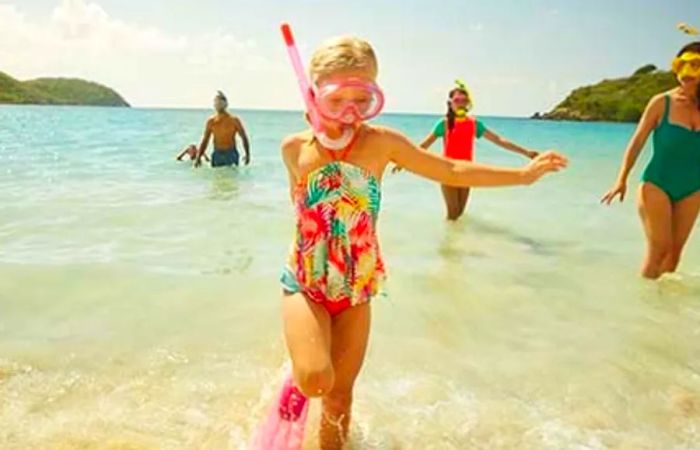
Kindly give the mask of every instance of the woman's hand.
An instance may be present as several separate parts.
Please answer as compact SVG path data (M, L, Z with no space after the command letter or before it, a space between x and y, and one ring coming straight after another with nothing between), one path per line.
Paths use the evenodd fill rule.
M541 154L537 151L527 151L525 155L526 156L530 159L534 159Z
M620 202L623 202L626 194L627 188L625 181L617 181L615 185L602 197L601 202L603 204L610 205L618 195L620 198Z
M557 172L567 167L568 163L568 159L560 153L553 151L547 151L534 157L530 163L523 169L525 184L529 184L533 183L546 174L553 172Z

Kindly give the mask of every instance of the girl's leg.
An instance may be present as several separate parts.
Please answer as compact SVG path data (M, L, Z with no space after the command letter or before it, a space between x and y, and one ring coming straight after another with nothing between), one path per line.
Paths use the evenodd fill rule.
M643 183L640 187L638 197L639 211L647 239L647 252L642 267L642 274L645 278L656 279L663 274L665 260L671 255L673 246L672 221L672 205L668 195L656 186L650 183Z
M301 392L308 397L316 397L325 395L331 391L334 383L334 374L331 356L331 319L327 311L322 306L307 299L303 294L283 295L282 306L285 339L292 362L294 380Z
M446 207L447 213L447 220L452 221L457 220L460 214L459 213L460 209L459 188L455 188L451 186L441 185L441 188Z
M460 217L464 214L469 198L470 192L470 188L460 188L459 191L459 204L458 217Z
M680 261L681 255L684 247L694 226L700 210L700 191L687 197L673 205L672 216L672 234L673 238L671 252L667 258L664 267L664 272L675 272Z
M335 383L330 391L323 398L323 409L320 434L320 446L321 450L341 449L346 442L350 423L353 391L353 386L362 366L366 351L368 341L371 317L371 309L369 304L362 304L348 309L334 318L332 326L332 345L331 352L335 377Z

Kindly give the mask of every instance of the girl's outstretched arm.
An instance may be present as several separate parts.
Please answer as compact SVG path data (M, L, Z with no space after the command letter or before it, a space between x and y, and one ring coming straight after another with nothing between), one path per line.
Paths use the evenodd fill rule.
M430 134L426 136L422 142L421 141L420 147L426 150L428 150L432 145L438 138L435 134L431 132ZM392 172L393 173L397 173L404 169L403 168L397 164L393 167Z
M658 125L663 115L665 99L664 98L665 94L661 94L651 99L644 112L636 130L627 147L619 173L616 181L612 188L602 197L601 202L609 205L619 195L621 203L624 200L627 188L627 179L634 165L650 134Z
M538 156L539 152L525 148L499 135L492 131L487 129L483 135L486 139L498 146L505 149L522 155L528 158L532 159Z
M432 145L438 138L434 133L430 133L429 135L425 137L423 141L421 142L420 147L426 150L428 150Z
M562 155L556 152L546 152L533 159L529 164L521 168L507 168L478 164L465 161L451 160L431 153L413 144L404 136L392 130L385 130L387 140L390 147L390 157L393 162L409 171L442 184L458 187L489 187L531 184L546 173L559 171L567 166L568 160Z

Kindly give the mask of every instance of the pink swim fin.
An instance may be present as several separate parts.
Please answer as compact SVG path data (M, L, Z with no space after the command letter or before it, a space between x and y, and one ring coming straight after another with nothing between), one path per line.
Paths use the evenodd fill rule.
M305 426L308 413L309 401L294 385L291 374L285 381L279 396L278 402L271 409L264 423L258 428L251 445L251 450L300 450L303 442Z

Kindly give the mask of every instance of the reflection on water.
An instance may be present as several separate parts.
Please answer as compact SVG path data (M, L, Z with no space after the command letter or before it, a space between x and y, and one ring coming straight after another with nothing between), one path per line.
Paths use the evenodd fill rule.
M220 168L212 169L211 180L211 190L208 198L211 200L224 201L231 201L235 199L239 192L239 183L237 177L239 168L227 167Z

